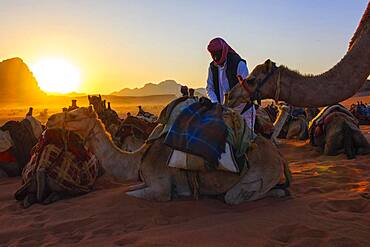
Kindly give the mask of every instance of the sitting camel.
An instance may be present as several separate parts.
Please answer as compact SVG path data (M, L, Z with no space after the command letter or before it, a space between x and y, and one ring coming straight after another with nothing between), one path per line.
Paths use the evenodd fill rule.
M200 195L224 195L225 203L236 204L246 201L256 200L268 196L286 196L286 191L277 186L284 173L288 174L287 163L273 144L268 140L260 136L256 137L251 148L247 151L248 167L239 174L217 170L192 172L186 170L168 167L167 162L172 150L163 143L163 138L144 144L138 151L131 153L120 150L112 141L94 110L90 108L82 108L66 113L55 114L48 119L47 128L57 128L62 126L68 130L75 131L85 138L87 146L95 155L107 173L121 180L137 180L139 174L141 180L145 183L145 187L126 193L132 196L152 200L167 201L177 196L191 195L195 187ZM197 181L191 184L190 180Z
M157 121L158 119L158 117L153 114L149 112L144 111L142 107L143 106L138 106L139 110L136 116L136 117L144 120L150 123L153 123Z
M358 120L353 116L351 112L341 105L337 104L323 109L310 123L310 143L314 146L319 148L319 151L327 155L336 155L344 152L349 159L354 158L356 154L366 154L370 153L370 145L365 137L359 128Z
M108 107L105 99L103 101L101 95L97 96L93 95L92 96L88 95L88 100L90 105L94 105L93 106L99 117L102 121L111 135L114 136L118 130L119 127L121 123L121 120L118 115L117 112L112 109L111 106L110 102L108 102Z
M277 142L276 138L297 139L304 140L308 138L308 123L317 113L311 117L314 112L313 108L307 108L303 110L303 108L299 108L295 109L292 107L283 106L283 104L279 107L272 103L264 107L258 107L256 111L256 115L255 132L264 136L268 138L272 138L276 142Z
M357 104L352 104L350 108L350 112L359 120L359 124L362 125L370 125L370 105L363 104L362 102L357 102Z
M27 163L30 159L31 155L30 154L32 149L37 142L43 132L43 128L40 122L32 116L32 106L26 116L21 122L15 121L9 121L4 124L0 129L0 177L7 177L20 176L23 168Z
M33 150L31 159L24 168L22 174L22 185L15 194L15 198L22 202L24 209L30 206L34 203L48 204L67 197L79 195L90 192L93 188L96 179L100 173L100 167L98 162L94 155L89 152L84 146L84 142L78 134L62 129L47 129L42 136L40 140Z
M274 121L274 126L276 126L274 136L278 136L279 138L304 140L308 138L308 123L306 113L304 109L285 105L281 105L280 107L279 113ZM283 124L281 129L277 127Z
M117 140L116 144L124 151L135 151L139 149L145 142L148 138L150 134L157 125L157 123L153 123L149 122L137 117L132 116L128 116L127 118L122 121L120 126L114 137L115 140Z

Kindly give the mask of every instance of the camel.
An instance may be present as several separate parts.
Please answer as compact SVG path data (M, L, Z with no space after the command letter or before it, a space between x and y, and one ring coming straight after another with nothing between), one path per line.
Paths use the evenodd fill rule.
M92 96L88 95L88 100L90 105L94 105L93 106L99 117L103 122L106 127L106 128L112 136L115 136L121 124L121 120L118 115L117 112L112 109L109 101L107 106L106 100L102 100L102 98L100 94L99 95L99 96L92 95Z
M257 107L256 110L256 117L254 129L255 133L259 134L269 139L272 135L274 131L274 128L273 121L271 118L270 113L268 107L267 109L262 107Z
M136 116L137 117L142 119L150 123L153 123L157 121L158 119L158 117L153 114L149 112L144 111L142 107L143 106L138 106L139 110Z
M276 142L276 137L290 139L295 139L304 140L308 138L308 123L306 113L303 108L297 108L283 104L279 108L279 113L274 121L274 126L276 127L273 134L273 138Z
M370 125L370 105L363 104L362 102L357 102L357 104L352 104L350 108L350 112L359 120L359 124L362 125Z
M370 145L365 137L359 128L359 121L343 106L338 104L323 109L310 123L310 142L314 147L318 147L318 151L327 155L336 155L340 153L345 153L348 159L352 159L358 154L366 154L370 153Z
M140 118L132 116L128 116L127 118L123 120L119 128L114 137L115 140L119 140L116 143L122 150L127 151L135 151L139 149L145 142L153 130L157 125L157 123L152 123Z
M248 163L248 169L244 169L240 175L234 173L217 170L192 172L167 166L167 161L172 149L163 143L163 138L145 144L138 150L134 152L126 152L119 149L115 144L92 108L80 108L70 112L55 114L48 119L47 128L56 128L61 127L79 133L86 141L86 145L96 156L106 173L120 180L138 180L138 174L144 183L143 187L126 193L137 198L160 201L168 201L177 196L190 196L194 190L196 195L224 195L225 202L229 204L236 204L246 201L256 200L268 196L284 196L288 193L278 185L281 178L285 173L289 175L286 162L277 149L270 141L260 136L256 137L251 148L247 151Z
M275 63L268 59L265 63L256 66L248 77L244 80L240 79L240 84L236 85L229 93L228 106L234 108L242 103L246 103L253 99L261 100L264 99L273 99L286 102L290 105L301 107L322 107L335 104L344 100L354 95L364 84L370 73L370 4L369 2L358 27L350 43L347 53L336 65L326 72L319 75L303 75L284 66L277 67Z
M30 152L32 148L37 142L43 132L43 128L41 124L37 119L32 116L33 108L31 107L25 118L21 122L13 121L9 121L3 125L0 129L0 140L1 154L5 159L0 161L0 177L9 177L20 176L23 168L30 159Z
M23 207L27 208L35 203L48 204L67 197L79 195L90 192L97 177L100 175L99 164L96 158L89 152L85 149L83 141L79 135L73 132L60 129L47 129L38 143L33 150L31 158L23 170L22 175L22 185L15 194L15 198L22 203Z
M265 107L259 107L256 111L256 115L255 132L262 135L267 138L271 138L275 143L279 143L276 138L297 139L304 140L308 138L308 124L310 120L314 118L317 114L315 108L306 108L303 110L302 108L294 109L283 107L279 107L274 104L270 104Z

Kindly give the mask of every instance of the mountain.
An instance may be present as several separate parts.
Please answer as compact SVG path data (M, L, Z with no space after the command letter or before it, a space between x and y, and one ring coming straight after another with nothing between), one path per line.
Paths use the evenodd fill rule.
M46 95L38 86L38 84L35 78L32 73L22 59L18 58L12 58L0 62L0 102L17 103L29 103L27 102L38 100Z
M125 88L117 92L114 92L110 95L123 96L145 96L170 94L175 95L180 95L180 90L181 84L180 84L173 80L166 80L156 84L152 83L148 83L143 86L144 87L139 88L129 89L130 88ZM197 88L199 89L195 89L196 95L205 95L206 93L205 89L203 88Z

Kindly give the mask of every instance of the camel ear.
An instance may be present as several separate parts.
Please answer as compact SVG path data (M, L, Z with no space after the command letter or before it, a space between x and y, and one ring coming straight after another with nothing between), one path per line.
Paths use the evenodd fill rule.
M101 95L99 93L99 98L101 101Z
M272 71L273 68L276 67L276 63L272 62L269 58L268 60L266 60L264 64L265 64L267 71L268 72Z

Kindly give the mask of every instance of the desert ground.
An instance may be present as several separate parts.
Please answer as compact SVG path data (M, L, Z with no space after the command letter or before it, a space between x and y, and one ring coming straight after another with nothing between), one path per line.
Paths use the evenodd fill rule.
M360 156L353 160L347 160L345 154L333 157L320 155L306 141L282 140L279 149L289 163L293 174L293 183L290 188L291 196L281 199L268 198L235 206L228 206L218 198L203 197L196 201L191 198L182 198L164 203L146 201L128 197L125 193L131 183L117 184L110 178L104 176L98 180L95 191L82 196L65 200L46 206L36 204L25 210L15 200L13 196L21 182L20 178L9 178L0 180L0 246L53 246L57 244L67 246L370 246L370 155ZM133 104L117 110L121 116L127 111L134 111L137 107ZM369 101L369 95L364 98L353 98L343 103L347 106L358 100ZM361 126L362 131L370 141L370 126ZM156 112L161 106L145 105L143 101L144 109ZM16 109L4 109L1 114L9 112ZM6 115L2 119L12 119L13 115Z

